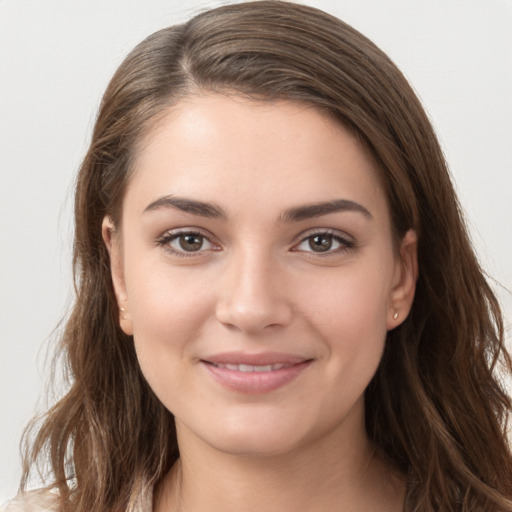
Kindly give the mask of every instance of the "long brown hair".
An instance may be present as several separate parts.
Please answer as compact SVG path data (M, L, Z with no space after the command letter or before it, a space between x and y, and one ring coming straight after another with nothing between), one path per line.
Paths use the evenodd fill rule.
M280 1L257 1L221 7L196 16L188 22L159 31L138 45L120 66L103 97L90 148L81 167L76 187L74 260L76 301L61 341L72 381L68 393L45 415L25 458L24 486L33 465L44 457L51 462L50 484L59 489L63 511L98 512L125 510L162 478L179 456L172 414L158 401L141 374L131 338L122 333L110 276L109 257L101 236L102 219L108 214L120 224L123 197L137 145L163 112L182 98L202 90L240 94L265 100L284 99L305 102L331 115L363 141L378 164L390 206L395 234L399 238L412 227L419 235L419 278L412 312L402 325L389 333L382 362L366 393L366 423L368 434L390 463L408 476L406 511L512 511L512 455L505 435L511 402L499 380L500 371L512 372L512 363L504 348L503 321L498 304L475 257L440 147L423 108L401 73L384 53L349 25L317 9Z

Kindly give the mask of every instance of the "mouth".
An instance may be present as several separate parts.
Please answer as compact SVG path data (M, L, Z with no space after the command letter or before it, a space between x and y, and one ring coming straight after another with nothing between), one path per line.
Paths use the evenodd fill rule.
M256 372L263 373L270 372L293 366L293 364L287 363L282 363L263 365L236 364L216 364L211 362L208 364L211 364L217 368L241 372Z
M224 388L240 393L249 394L259 394L271 392L292 383L310 366L313 360L298 356L278 353L249 354L241 353L226 353L209 357L200 361L211 377Z

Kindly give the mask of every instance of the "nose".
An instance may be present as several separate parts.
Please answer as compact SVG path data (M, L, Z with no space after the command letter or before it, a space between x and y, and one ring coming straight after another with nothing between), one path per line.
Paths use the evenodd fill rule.
M267 255L258 254L250 253L234 258L229 262L220 280L220 289L216 312L217 320L228 327L235 328L247 334L256 334L288 325L292 318L293 310L291 298L287 296L283 283L284 279L282 268Z

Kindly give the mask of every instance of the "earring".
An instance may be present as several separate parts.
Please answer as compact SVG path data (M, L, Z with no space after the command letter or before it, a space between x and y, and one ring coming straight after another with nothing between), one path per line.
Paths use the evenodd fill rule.
M396 320L398 319L399 315L398 311L394 311L396 312L393 314L393 319Z
M126 319L126 314L125 316L126 309L123 307L121 307L119 308L122 314L122 316L121 314L122 319Z

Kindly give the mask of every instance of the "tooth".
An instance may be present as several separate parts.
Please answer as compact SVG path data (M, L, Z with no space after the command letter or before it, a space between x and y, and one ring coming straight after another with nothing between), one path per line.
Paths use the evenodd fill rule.
M250 372L269 372L274 371L292 366L291 364L285 363L280 363L264 365L235 364L212 363L214 366L221 369L226 369L231 371Z
M259 366L254 366L254 370L257 372L268 372L272 371L272 365L261 365Z

